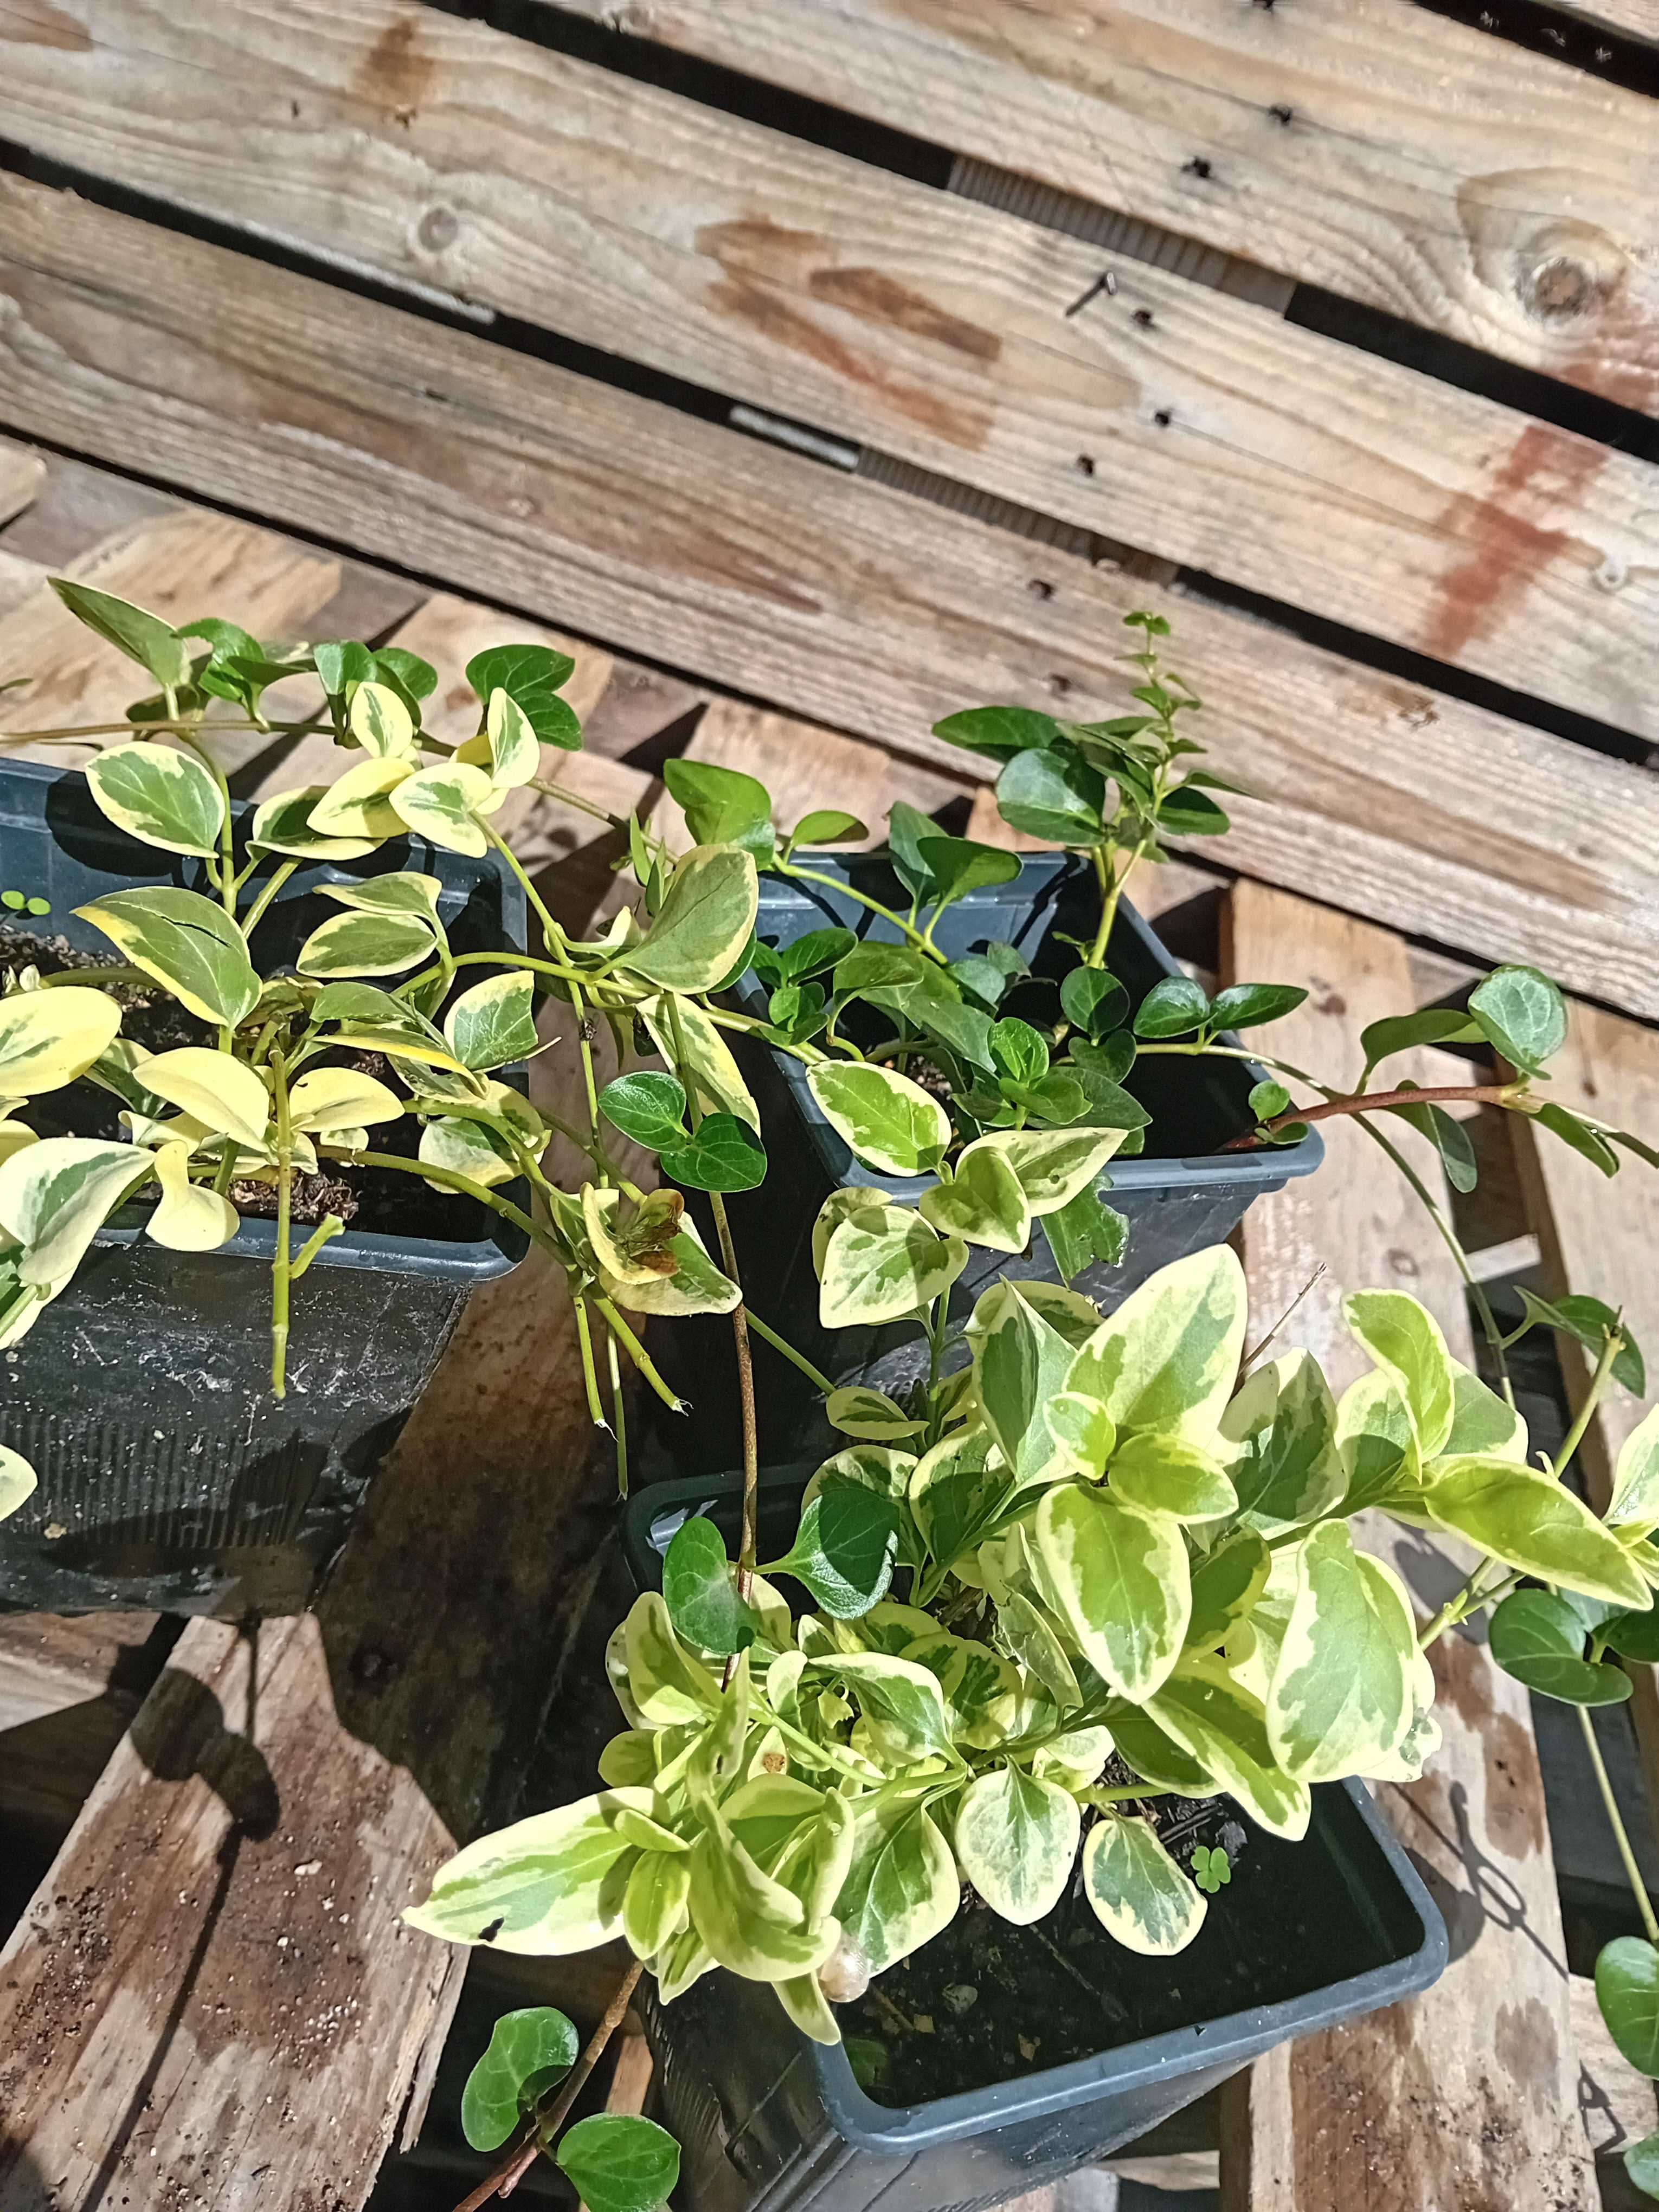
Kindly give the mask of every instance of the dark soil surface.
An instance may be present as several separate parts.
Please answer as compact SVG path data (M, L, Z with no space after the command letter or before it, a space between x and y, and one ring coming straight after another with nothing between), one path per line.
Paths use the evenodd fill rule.
M358 1231L453 1243L473 1242L485 1234L486 1209L465 1197L441 1193L402 1173L331 1163L322 1173L295 1172L291 1191L291 1218L300 1225L313 1225L331 1211ZM165 992L123 984L104 986L122 1007L122 1034L152 1053L213 1043L215 1033ZM112 1094L83 1080L28 1102L21 1115L41 1136L75 1135L121 1140L120 1103ZM43 975L75 970L96 971L121 963L73 946L62 934L44 935L9 924L0 924L0 970L33 964ZM278 1202L275 1186L245 1178L233 1184L228 1194L240 1214L274 1220ZM407 1118L371 1130L372 1148L413 1158L419 1145L419 1125ZM343 1063L374 1074L403 1095L380 1054L343 1055Z
M898 2109L1049 2070L1157 2035L1305 1993L1384 1959L1358 1956L1364 1942L1346 1886L1316 1839L1294 1846L1264 1834L1227 1798L1151 1800L1139 1806L1183 1869L1199 1845L1224 1848L1231 1863L1231 1880L1209 1899L1206 1922L1191 1946L1172 1957L1152 1958L1129 1952L1106 1934L1082 1893L1080 1864L1068 1894L1045 1921L1024 1929L1002 1920L964 1885L961 1910L942 1935L872 1983L865 1998L838 2008L856 2075L871 2098Z

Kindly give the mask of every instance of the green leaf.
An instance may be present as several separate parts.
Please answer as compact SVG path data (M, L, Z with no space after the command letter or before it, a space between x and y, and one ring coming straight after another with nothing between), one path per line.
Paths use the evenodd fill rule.
M866 988L860 993L869 1003L904 1017L935 1042L941 1043L978 1068L989 1069L991 1063L988 1044L990 1020L978 1007L967 1006L955 983L939 968L929 965L902 985Z
M1471 1455L1442 1460L1425 1501L1432 1517L1504 1564L1538 1578L1627 1607L1644 1609L1649 1597L1648 1587L1623 1544L1570 1492L1553 1478L1501 1458Z
M1172 1429L1201 1442L1216 1433L1242 1354L1248 1300L1243 1270L1230 1248L1216 1245L1158 1270L1101 1326L1079 1355L1066 1387L1104 1403L1121 1436L1139 1429Z
M1173 1037L1197 1030L1206 1023L1211 1011L1207 995L1197 983L1184 976L1167 977L1156 985L1143 1000L1133 1019L1133 1034L1137 1038L1160 1039Z
M817 847L861 843L871 835L866 825L857 817L837 809L814 810L800 818L788 836L791 844L804 847Z
M120 1027L121 1010L113 998L94 988L72 985L48 991L19 991L0 998L0 1101L13 1102L61 1089L86 1073L112 1045Z
M963 1873L993 1911L1014 1925L1029 1926L1044 1918L1056 1906L1069 1884L1080 1836L1080 1812L1076 1799L1057 1784L1035 1778L1006 1764L979 1778L964 1793L958 1806L954 1832L955 1852Z
M1256 1084L1252 1087L1249 1099L1249 1109L1258 1123L1267 1121L1289 1110L1291 1103L1288 1091L1278 1081L1268 1079Z
M853 1385L831 1391L826 1400L825 1414L831 1425L842 1433L861 1440L887 1443L921 1434L926 1424L911 1418L897 1402L878 1390Z
M307 859L349 860L373 852L379 839L330 836L311 827L311 813L327 797L328 787L313 785L273 795L257 807L252 823L251 844L258 851Z
M1093 846L1104 836L1105 779L1070 744L1022 750L1005 766L995 787L999 811L1012 828L1043 842L1074 847Z
M1186 1642L1187 1648L1200 1650L1214 1649L1224 1641L1236 1622L1248 1616L1265 1586L1273 1558L1262 1537L1244 1531L1194 1564L1191 1570L1192 1607Z
M1092 1910L1110 1935L1126 1948L1144 1955L1170 1956L1189 1945L1203 1923L1207 1909L1205 1899L1182 1872L1152 1829L1139 1818L1106 1812L1091 1831L1084 1850L1084 1890Z
M922 840L939 836L940 825L913 806L900 800L889 809L889 848L893 867L912 898L925 901L932 896L932 874L920 849Z
M264 1146L271 1107L265 1083L258 1072L233 1056L202 1047L185 1047L149 1057L142 1063L139 1073L143 1085L155 1097L177 1107L213 1131L230 1135L252 1149Z
M690 1862L684 1854L659 1850L642 1850L629 1874L623 1898L623 1916L624 1937L638 1959L653 1960L687 1924L690 1884Z
M156 743L138 742L109 748L88 763L84 774L94 797L104 814L120 829L147 843L173 852L204 857L216 857L226 815L225 801L217 782L202 762L185 751Z
M496 2020L487 2050L471 2071L462 2092L461 2125L468 2143L477 2151L489 2152L505 2143L544 2094L568 2074L580 2051L576 2027L564 2014L551 2007L534 2007L507 2013Z
M317 643L313 649L313 664L330 702L343 700L350 686L374 680L375 657L360 641L331 641Z
M918 1312L947 1291L966 1265L967 1248L959 1239L941 1239L927 1221L906 1208L860 1204L835 1220L820 1262L820 1319L823 1327L875 1326Z
M758 896L755 862L751 854L729 844L695 846L677 865L662 905L644 939L623 953L617 964L678 994L711 990L723 982L750 938L757 916Z
M1004 848L987 846L972 841L945 836L934 836L919 840L919 852L933 878L936 904L942 908L975 890L1012 881L1019 876L1021 865L1018 855Z
M925 1945L951 1923L959 1906L961 1882L955 1859L934 1821L918 1799L872 1796L857 1807L852 1861L836 1905L845 1938L859 1946L876 1975Z
M400 870L351 883L318 884L318 892L351 910L378 914L412 915L424 919L435 929L439 927L439 902L443 886L437 878L416 871Z
M997 1602L999 1633L1012 1655L1034 1675L1064 1711L1081 1706L1085 1701L1072 1664L1047 1614L1034 1602L1011 1588Z
M1072 1344L1038 1310L1015 1282L1006 1279L995 1283L977 1302L969 1331L974 1358L975 1391L985 1422L1018 1487L1030 1486L1064 1475L1073 1463L1071 1450L1050 1428L1046 1414L1049 1404L1062 1392L1077 1355Z
M1465 1126L1435 1102L1419 1104L1406 1103L1387 1109L1415 1127L1435 1146L1449 1183L1461 1194L1473 1190L1478 1182L1478 1163L1471 1136Z
M1286 1772L1312 1784L1363 1772L1398 1749L1412 1723L1417 1650L1415 1622L1406 1590L1382 1561L1355 1552L1346 1522L1335 1519L1321 1523L1295 1547L1291 1607L1267 1701L1267 1733L1277 1762Z
M580 2121L562 2136L555 2152L555 2160L574 2185L587 2212L651 2212L666 2203L679 2176L680 2148L674 2136L655 2123L635 2115L603 2113Z
M1175 788L1158 807L1157 820L1158 830L1170 837L1224 835L1231 827L1225 811L1198 786L1196 776Z
M1062 732L1054 719L1041 712L1020 708L992 706L958 712L935 723L933 734L994 760L1006 763L1024 750L1054 746L1061 741Z
M605 1790L511 1825L469 1845L438 1870L427 1904L404 1911L409 1925L447 1941L471 1944L489 1939L496 1949L514 1954L551 1957L586 1950L619 1935L626 1862L638 1848L624 1831L620 1816L630 1810L649 1817L655 1801L649 1789Z
M370 680L359 683L351 697L347 720L349 730L371 757L412 757L416 750L415 720L401 696L389 686Z
M1559 1103L1549 1103L1538 1109L1533 1118L1609 1177L1618 1173L1620 1163L1618 1155L1606 1137Z
M1568 1027L1565 1000L1556 984L1534 968L1516 965L1497 968L1470 994L1468 1011L1481 1033L1500 1054L1522 1073L1535 1075L1565 1042Z
M526 643L491 647L473 657L465 668L466 680L483 702L497 689L506 691L528 720L538 742L567 750L579 749L581 742L581 727L575 713L557 693L575 671L571 657L545 646Z
M49 580L58 599L74 617L143 668L164 688L180 689L191 681L191 665L187 650L171 627L151 613L121 599L64 578Z
M1624 1540L1639 1540L1659 1528L1659 1407L1651 1409L1622 1443L1617 1460L1612 1498L1605 1516L1607 1527L1616 1529Z
M385 795L392 811L409 830L441 848L471 857L482 857L489 849L489 839L478 818L495 793L489 778L479 767L455 760L421 769L394 785ZM321 809L313 818L324 826Z
M376 674L382 680L400 690L407 703L417 704L435 692L438 680L437 672L432 665L410 649L394 645L378 648L373 655Z
M953 1176L923 1193L918 1206L922 1215L941 1235L1011 1254L1023 1253L1029 1239L1031 1217L1019 1181L1006 1160L995 1152L975 1145L963 1152Z
M368 849L388 838L403 835L407 825L391 803L390 793L413 775L411 761L406 755L362 759L339 776L311 809L309 829L313 835L354 841L367 840Z
M1626 2173L1633 2185L1650 2197L1659 2197L1659 2132L1645 2137L1626 2148L1622 2154Z
M1187 1522L1201 1522L1224 1518L1237 1510L1239 1500L1226 1471L1213 1457L1187 1439L1151 1431L1129 1438L1115 1454L1109 1469L1111 1489L1121 1503Z
M1642 2074L1659 2079L1659 1950L1643 1938L1624 1936L1607 1944L1597 1957L1595 1972L1597 2002L1604 2021L1621 2055Z
M424 920L414 915L349 911L331 917L313 932L300 949L295 963L301 974L318 979L396 975L432 957L436 947L431 928Z
M1401 1392L1408 1409L1424 1460L1432 1459L1444 1449L1451 1428L1455 1395L1455 1369L1437 1322L1420 1303L1402 1292L1376 1291L1354 1293L1344 1301L1344 1314L1352 1334Z
M1079 966L1068 971L1060 986L1060 1006L1066 1020L1096 1041L1122 1024L1128 1011L1128 995L1123 985L1114 976L1099 969Z
M1213 1661L1194 1659L1164 1684L1149 1703L1150 1717L1270 1832L1297 1842L1306 1833L1312 1808L1309 1785L1280 1771L1273 1757L1262 1706ZM1125 1755L1133 1759L1137 1754L1126 1747Z
M599 1096L601 1111L623 1134L654 1153L685 1137L686 1091L674 1075L654 1071L640 1071L618 1077L605 1086Z
M1190 1588L1187 1554L1179 1524L1164 1516L1143 1513L1085 1484L1064 1483L1042 1494L1034 1525L1036 1558L1048 1594L1084 1656L1115 1692L1137 1704L1144 1702L1168 1676L1181 1653L1189 1617Z
M489 694L487 708L485 734L491 780L497 787L520 787L538 775L541 766L539 743L528 717L510 694L499 687Z
M787 945L778 946L774 954L781 979L797 982L833 967L856 949L858 941L852 932L837 927L811 931Z
M1049 1052L1047 1042L1031 1025L1018 1018L1004 1018L991 1025L988 1039L993 1064L999 1074L1016 1085L1034 1085L1041 1081L1049 1067Z
M1100 1201L1093 1188L1086 1188L1062 1208L1045 1217L1042 1225L1060 1274L1068 1285L1094 1263L1114 1267L1121 1263L1129 1240L1127 1218Z
M252 1010L260 995L260 981L251 965L241 934L222 907L194 892L170 887L114 891L75 909L77 917L92 922L115 945L125 958L167 988L191 1012L208 1023L235 1026Z
M1384 1018L1368 1025L1361 1031L1360 1044L1365 1054L1364 1078L1368 1079L1372 1069L1382 1060L1396 1053L1425 1045L1468 1041L1480 1034L1478 1025L1466 1014L1454 1010L1430 1009L1421 1012Z
M1237 1030L1279 1020L1304 1003L1309 994L1304 988L1254 982L1224 988L1213 1001L1207 1018L1207 1025L1221 1030Z
M970 1158L988 1151L1004 1160L1016 1178L1032 1216L1039 1218L1055 1214L1081 1194L1092 1191L1105 1164L1118 1150L1126 1133L1119 1128L1103 1129L1091 1125L1076 1128L991 1132L965 1149L959 1158L958 1173Z
M443 1033L451 1049L464 1066L476 1073L483 1073L532 1057L538 1045L533 1015L534 985L529 974L509 969L466 989L452 1005L444 1017Z
M76 1137L47 1138L14 1152L0 1164L0 1229L25 1249L15 1262L21 1283L54 1294L73 1277L94 1236L133 1188L151 1175L154 1164L149 1153L131 1146Z
M1489 1626L1489 1647L1494 1662L1530 1690L1569 1703L1587 1705L1621 1703L1631 1698L1632 1686L1630 1677L1620 1668L1584 1658L1584 1626L1571 1605L1546 1590L1526 1589L1513 1592L1492 1611Z
M952 1138L950 1118L939 1103L908 1079L881 1066L827 1060L814 1065L808 1072L809 1089L823 1113L857 1158L879 1172L900 1176L927 1172L938 1165Z
M696 1515L684 1522L670 1542L663 1564L663 1595L676 1631L690 1644L716 1656L731 1657L754 1643L758 1626L752 1610L738 1594L733 1570L720 1533L708 1518Z
M763 866L772 856L775 839L771 817L772 800L765 787L755 778L733 769L682 757L665 762L663 774L669 793L683 810L690 832L698 846L737 845L750 852L757 862Z
M724 1112L706 1115L695 1133L678 1135L662 1147L660 1157L663 1173L672 1182L695 1189L726 1193L753 1189L765 1180L768 1157L760 1140L744 1121Z
M1613 1308L1602 1301L1583 1294L1567 1294L1554 1301L1547 1301L1521 1285L1518 1291L1529 1322L1571 1335L1598 1360L1615 1328L1622 1334L1626 1325ZM1636 1397L1646 1395L1645 1364L1638 1348L1627 1337L1611 1369L1615 1378Z
M1256 1369L1230 1402L1221 1421L1221 1435L1237 1448L1231 1469L1242 1513L1249 1524L1273 1536L1315 1520L1331 1510L1346 1494L1350 1476L1339 1447L1338 1412L1318 1364L1300 1348Z
M830 1475L804 1510L793 1544L783 1559L770 1564L765 1572L788 1573L807 1588L823 1611L838 1620L856 1619L879 1601L890 1583L897 1548L898 1510L890 1498L843 1475Z

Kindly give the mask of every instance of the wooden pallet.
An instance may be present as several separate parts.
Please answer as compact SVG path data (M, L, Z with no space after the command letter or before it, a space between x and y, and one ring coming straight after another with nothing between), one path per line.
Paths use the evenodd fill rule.
M990 697L1091 714L1120 697L1119 618L1140 604L1170 615L1223 769L1247 785L1229 841L1136 887L1212 969L1316 977L1306 1049L1465 985L1483 961L1533 958L1582 995L1560 1094L1659 1127L1659 780L1651 775L1659 397L1651 0L1583 0L1583 24L1506 0L1488 30L1405 0L577 0L465 10L380 0L0 0L0 679L28 673L0 722L69 720L119 704L119 675L44 589L60 568L184 616L214 605L263 631L396 638L454 668L483 638L555 637L574 654L589 747L560 772L611 809L653 811L673 752L749 767L792 805L847 805L874 824L897 797L999 835L968 758L929 734L939 714ZM0 1958L0 2212L366 2204L390 2146L416 2142L461 1984L453 1962L398 1931L396 1912L453 1839L582 1781L593 1632L582 1602L607 1574L608 1470L587 1449L561 1289L534 1261L478 1297L314 1616L241 1637L225 1626L0 1624L0 1848L57 1858ZM1463 1951L1441 1988L1395 2014L1273 2054L1226 2096L1219 2181L1231 2212L1588 2208L1594 2167L1654 2119L1652 2087L1620 2069L1566 1966L1526 1704L1462 1642L1447 1656L1448 1747L1434 1776L1382 1798L1444 1898ZM1657 1350L1659 1186L1508 1139L1503 1123L1466 1220L1490 1262L1619 1297ZM1243 1249L1264 1315L1323 1256L1331 1272L1302 1322L1339 1361L1338 1287L1364 1279L1418 1288L1461 1336L1462 1305L1423 1226L1341 1138L1317 1182L1252 1212ZM511 831L573 926L613 896L611 839L586 815L537 800ZM1659 1693L1641 1669L1632 1717L1659 1802ZM307 760L246 754L239 791L301 781ZM1593 1431L1589 1472L1603 1483L1632 1408L1614 1402ZM407 2161L385 2171L400 2209L433 2197ZM591 2017L597 1984L566 1972L563 2001Z

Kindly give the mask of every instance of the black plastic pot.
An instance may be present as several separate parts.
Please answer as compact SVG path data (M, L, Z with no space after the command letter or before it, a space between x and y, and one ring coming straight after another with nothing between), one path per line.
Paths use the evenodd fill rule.
M1295 1845L1253 1832L1249 1842L1260 1894L1262 1873L1299 1931L1257 1991L1240 1991L1236 1975L1222 1999L1216 1957L1232 1891L1221 1892L1197 1941L1175 1961L1125 1961L1179 1987L1179 2023L1139 2036L1132 2023L1092 2057L912 2106L882 2105L857 2084L845 2050L811 2044L787 2019L770 1989L717 1969L665 2007L647 1976L638 1996L656 2064L661 2118L683 2142L682 2212L865 2212L879 2199L885 2212L968 2212L1043 2186L1133 2141L1273 2045L1399 2001L1431 1985L1447 1964L1446 1929L1423 1884L1358 1783L1319 1786L1309 1836ZM641 1588L659 1584L661 1553L686 1515L706 1509L733 1545L741 1508L734 1478L679 1483L639 1493L628 1507L623 1535L630 1567ZM761 1557L782 1552L793 1533L805 1477L799 1470L762 1479ZM1005 1927L998 1942L1011 1981L1036 1933Z
M738 1042L737 1052L760 1109L769 1170L759 1189L726 1200L750 1305L835 1382L902 1391L924 1371L927 1350L913 1327L823 1330L811 1248L812 1221L835 1188L865 1185L913 1203L932 1178L886 1178L859 1163L817 1106L799 1059ZM1249 1062L1170 1055L1141 1059L1127 1085L1152 1115L1145 1156L1111 1161L1102 1185L1130 1227L1122 1262L1090 1267L1073 1285L1109 1311L1160 1266L1227 1238L1253 1200L1319 1167L1324 1149L1316 1129L1294 1146L1225 1155L1219 1147L1254 1126L1248 1094L1267 1072ZM1077 957L1062 939L1091 936L1099 911L1092 871L1077 855L1030 855L1016 881L970 893L946 910L936 934L939 948L954 958L997 939L1016 945L1037 976L1061 977ZM728 1326L697 1319L658 1333L655 1358L695 1407L690 1424L674 1426L674 1458L705 1470L730 1464L738 1449L738 1416ZM757 933L763 943L784 945L816 929L841 925L872 941L896 941L899 932L840 891L762 875ZM764 1349L763 1445L775 1458L828 1446L811 1386L798 1371ZM1179 968L1146 923L1127 902L1119 908L1108 960L1134 1003ZM995 1279L1061 1279L1040 1224L1026 1255L1014 1257L975 1247L951 1296L952 1316L962 1319ZM890 904L907 902L884 854L813 858L814 869ZM752 972L737 988L744 1011L764 1018L768 994ZM714 1249L704 1200L690 1200Z
M143 1204L115 1215L73 1281L0 1364L0 1439L31 1459L40 1480L33 1498L0 1528L0 1607L66 1611L134 1607L229 1613L295 1612L341 1543L377 1464L395 1439L443 1350L471 1287L513 1267L526 1249L519 1231L477 1202L438 1195L410 1178L411 1235L355 1227L324 1248L292 1294L286 1399L271 1397L270 1313L275 1223L246 1218L229 1244L209 1255L168 1251L143 1237ZM201 887L195 861L175 861L122 835L98 811L81 776L27 763L0 764L0 885L49 899L51 915L16 925L109 957L109 942L71 909L94 896L136 883ZM473 861L414 841L354 867L307 866L290 878L256 932L255 962L269 973L337 907L316 894L319 884L408 866L441 878L441 911L458 951L525 944L524 895L495 856Z

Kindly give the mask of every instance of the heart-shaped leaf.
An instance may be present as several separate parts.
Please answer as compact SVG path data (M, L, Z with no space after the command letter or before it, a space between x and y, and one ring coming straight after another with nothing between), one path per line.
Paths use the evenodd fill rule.
M262 989L239 928L221 906L197 893L166 886L116 891L74 909L77 916L97 926L129 962L165 986L191 1012L205 1022L234 1027L253 1009Z
M467 2142L475 2150L489 2153L506 2142L542 2096L568 2074L580 2049L577 2030L566 2014L551 2007L534 2007L507 2013L496 2020L488 2047L468 2076L461 2099L461 2122Z
M539 644L527 643L491 647L473 657L466 665L466 679L481 701L487 702L496 689L504 690L526 717L538 742L572 750L580 747L581 726L573 708L557 694L574 672L575 663L568 654Z
M721 1658L734 1656L755 1642L758 1626L752 1610L738 1594L733 1569L719 1532L706 1516L695 1516L686 1520L671 1540L663 1564L663 1595L677 1632L702 1651Z
M210 771L194 755L157 743L139 742L112 747L94 758L85 769L86 780L102 812L120 829L147 843L168 851L204 857L216 855L227 812L223 794Z

